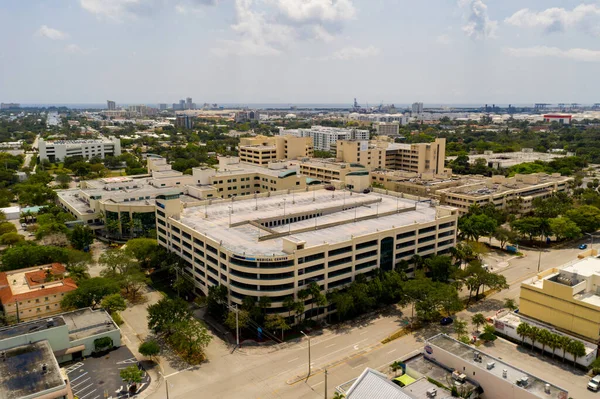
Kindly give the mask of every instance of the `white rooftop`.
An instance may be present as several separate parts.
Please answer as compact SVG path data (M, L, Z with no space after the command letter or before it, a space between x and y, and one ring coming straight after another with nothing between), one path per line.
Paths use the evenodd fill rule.
M273 196L265 198L239 197L233 202L227 201L211 205L186 208L182 212L180 218L181 223L217 241L232 251L241 254L271 256L283 255L283 238L276 238L258 242L258 238L270 234L265 231L243 222L274 218L283 218L285 206L285 216L321 210L334 207L356 205L353 209L332 212L318 217L282 225L271 229L283 233L291 231L291 239L305 241L306 248L326 243L334 244L350 240L355 237L397 227L434 221L436 217L436 209L428 204L391 196L372 193L362 194L338 191L316 190L318 191ZM337 222L345 222L345 224L318 229L318 226ZM293 233L297 230L317 226L317 229L304 232ZM401 212L376 218L376 215L396 211ZM370 219L354 222L355 218L368 217L373 215Z

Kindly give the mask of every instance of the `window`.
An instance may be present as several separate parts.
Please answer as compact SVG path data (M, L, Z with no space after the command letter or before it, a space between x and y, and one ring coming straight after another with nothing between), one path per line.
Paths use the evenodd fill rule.
M328 256L334 256L352 251L352 246L348 246L346 247L345 247L329 251Z

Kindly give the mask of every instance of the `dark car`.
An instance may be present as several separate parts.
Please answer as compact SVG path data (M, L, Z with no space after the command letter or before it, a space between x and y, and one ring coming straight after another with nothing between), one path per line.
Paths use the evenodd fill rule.
M453 319L449 317L445 317L441 319L440 324L444 326L449 325L453 323Z
M327 185L329 186L325 186L325 190L331 191L335 191L335 187L331 185Z
M587 249L588 245L587 247L587 244L582 244L577 247L581 250Z

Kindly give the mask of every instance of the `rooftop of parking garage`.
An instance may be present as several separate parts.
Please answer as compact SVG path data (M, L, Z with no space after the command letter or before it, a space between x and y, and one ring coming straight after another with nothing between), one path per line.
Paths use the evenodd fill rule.
M290 232L290 238L296 242L305 242L305 248L316 246L326 243L335 244L347 241L357 237L399 227L431 222L436 219L437 209L426 203L421 203L389 195L353 193L346 191L338 191L316 190L318 191L273 196L265 198L238 198L234 201L188 208L183 210L179 219L181 223L221 243L226 248L238 254L265 256L283 256L283 237L275 238L259 241L259 238L275 233L283 235ZM289 223L270 225L271 232L254 226L248 222L263 223L269 221L286 219L314 215L322 212L322 216L307 218Z

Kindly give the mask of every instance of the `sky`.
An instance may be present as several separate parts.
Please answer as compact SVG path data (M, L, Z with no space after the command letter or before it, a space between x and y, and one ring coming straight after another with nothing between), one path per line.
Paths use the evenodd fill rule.
M143 103L172 103L189 96L197 103L270 103L293 104L318 103L352 103L355 96L361 104L425 102L431 104L527 104L537 102L600 103L600 0L379 0L0 0L0 101L25 103L104 103L108 98L122 104Z

